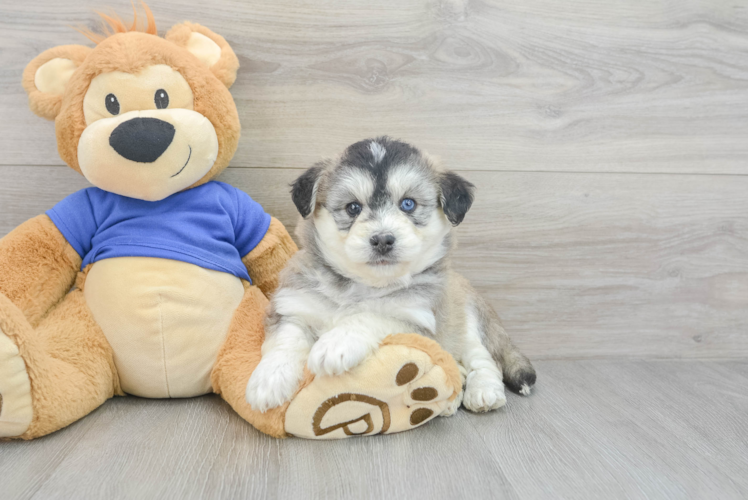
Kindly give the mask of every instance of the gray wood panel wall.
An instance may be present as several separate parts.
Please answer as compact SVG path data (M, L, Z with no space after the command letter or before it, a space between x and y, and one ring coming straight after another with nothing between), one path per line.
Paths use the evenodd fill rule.
M209 3L161 0L150 2L161 33L183 19L202 23L224 36L234 48L242 64L233 92L244 128L239 151L222 179L244 189L291 228L297 218L286 187L303 168L361 138L386 133L409 141L438 156L479 186L477 201L459 231L461 242L456 264L495 305L516 342L535 358L638 357L677 358L747 357L748 353L748 4L738 0L640 1L590 0L488 1L436 0L400 1L213 0ZM88 183L63 165L57 154L53 124L31 114L20 81L24 65L41 51L59 44L90 43L70 26L97 27L96 9L108 10L98 1L27 0L0 4L0 236ZM128 0L109 0L105 3L129 21L132 9Z

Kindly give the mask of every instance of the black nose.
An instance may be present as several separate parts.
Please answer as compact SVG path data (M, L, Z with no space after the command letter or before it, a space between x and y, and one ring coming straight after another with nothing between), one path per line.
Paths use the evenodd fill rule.
M173 124L154 118L133 118L122 123L113 130L110 136L109 142L111 146L118 154L127 159L135 162L148 163L156 161L170 145L176 132Z
M371 246L375 248L377 252L383 255L389 253L392 249L396 240L393 234L378 234L370 237L370 242Z

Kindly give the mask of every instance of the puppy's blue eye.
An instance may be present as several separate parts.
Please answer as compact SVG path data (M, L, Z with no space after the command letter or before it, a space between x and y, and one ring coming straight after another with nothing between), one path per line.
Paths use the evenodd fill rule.
M400 206L401 210L405 211L406 212L411 212L415 209L416 205L415 201L414 200L409 198L406 198L401 201Z
M355 217L361 213L362 209L361 205L357 202L353 202L346 205L346 210L347 214L351 217Z

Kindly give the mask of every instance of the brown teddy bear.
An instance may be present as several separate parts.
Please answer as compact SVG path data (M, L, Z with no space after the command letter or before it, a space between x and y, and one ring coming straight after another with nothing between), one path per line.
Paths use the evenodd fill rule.
M442 412L462 389L455 361L434 342L414 334L388 337L377 354L353 371L338 377L314 378L308 373L293 402L265 413L255 412L245 400L246 383L260 359L267 297L277 286L278 274L297 247L283 226L242 191L213 180L228 164L237 147L241 126L229 88L235 80L239 60L224 39L203 26L187 23L176 25L162 38L157 36L154 19L146 6L148 26L126 26L118 19L104 16L112 29L104 35L87 34L97 46L65 45L47 50L30 62L22 77L32 111L55 122L58 148L64 161L94 185L64 199L47 213L27 221L0 240L0 437L30 439L46 435L82 418L114 395L130 394L152 398L188 397L217 392L243 417L260 430L279 438L290 434L312 438L330 438L404 430L419 425ZM414 401L409 394L426 384L439 394L430 401Z

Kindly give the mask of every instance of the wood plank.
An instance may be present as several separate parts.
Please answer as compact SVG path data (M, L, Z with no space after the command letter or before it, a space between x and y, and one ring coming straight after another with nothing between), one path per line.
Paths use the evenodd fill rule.
M150 400L128 397L115 399L100 409L108 418L97 420L76 447L74 455L70 455L36 493L39 498L265 498L278 484L278 445L276 440L253 429L218 397L175 400ZM123 480L112 481L113 474Z
M3 478L2 485L2 498L20 499L32 498L49 480L58 468L67 461L70 455L88 431L101 418L107 418L108 412L97 410L82 420L73 424L62 431L48 436L42 439L26 442L10 441L0 441L0 474Z
M748 368L747 362L649 361L539 361L540 383L529 399L510 394L506 408L481 416L461 410L455 417L438 419L419 429L402 434L328 442L314 442L297 439L275 440L256 432L216 396L182 400L148 400L131 397L114 399L85 419L46 438L30 442L0 442L0 466L4 498L249 498L288 499L477 498L707 498L736 499L748 496L748 455L747 386L739 374Z
M748 354L748 179L744 176L465 172L466 177L479 186L476 204L458 230L460 242L455 264L498 310L514 339L533 358L648 357L667 358L746 358ZM3 167L5 182L0 188L0 236L23 221L47 209L64 196L86 185L84 178L58 167ZM293 231L298 216L288 194L288 184L302 171L288 169L229 169L220 178L246 191Z
M294 0L263 0L248 4L234 0L213 0L210 10L195 2L163 0L152 6L162 33L174 23L190 18L218 31L233 45L243 65L233 91L245 129L234 165L244 167L303 168L359 139L385 133L404 138L442 157L450 167L461 170L748 173L748 39L748 10L740 0L698 0L686 2L619 2L615 0L568 0L560 10L558 2L436 0L419 2L327 0L323 4ZM0 126L0 165L60 164L54 141L53 125L31 115L19 80L26 63L43 50L58 44L89 43L69 26L95 27L100 1L27 0L0 5L0 109L4 118ZM106 3L129 20L130 0L111 0Z
M492 498L501 499L520 498L506 479L501 467L492 457L492 452L485 445L481 435L474 433L469 423L470 416L464 412L448 419L440 419L428 424L434 428L394 435L327 443L299 440L282 443L280 478L294 477L295 481L280 481L278 493L279 498L350 498L413 498L416 491L419 498ZM462 467L456 463L470 464L470 474ZM480 481L469 480L479 476Z
M685 362L672 362L675 366L649 364L645 362L637 362L630 366L619 364L602 369L595 367L594 374L606 385L619 387L611 404L616 408L633 408L626 414L646 416L645 427L651 431L651 439L662 448L671 448L666 454L670 456L671 466L677 469L693 469L703 473L704 478L700 478L698 473L691 479L693 487L699 482L704 493L696 496L705 497L718 488L715 483L724 481L728 488L748 494L748 477L745 473L748 460L748 440L742 430L734 436L728 437L734 429L743 429L745 422L737 416L748 412L748 399L746 391L746 380L734 366L748 367L748 362L730 363L723 367L723 362L707 363L696 368ZM719 453L722 461L717 472L711 464L688 463L694 456L703 457ZM671 441L678 442L678 446L687 449L680 453L673 453ZM694 401L693 407L686 408L681 405L684 399ZM728 433L715 429L717 425L728 428ZM707 475L712 481L705 481ZM636 376L631 371L639 371Z
M549 357L723 357L745 358L748 352L748 199L744 195L748 182L746 177L601 174L471 173L466 176L480 187L476 203L462 229L456 265L495 306L516 341L536 356Z
M711 369L718 363L677 362L584 361L580 362L539 362L540 381L535 396L513 402L524 407L521 411L510 407L503 425L497 426L490 417L470 419L476 431L483 435L509 481L522 498L733 498L743 498L748 492L745 470L748 465L745 441L741 436L747 425L744 419L729 427L724 425L725 420L734 421L743 411L730 405L746 399L746 385L714 374ZM712 398L705 400L698 382L727 386L731 393L716 405Z

